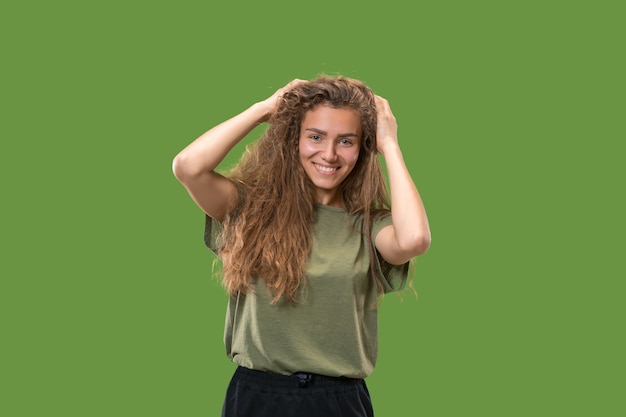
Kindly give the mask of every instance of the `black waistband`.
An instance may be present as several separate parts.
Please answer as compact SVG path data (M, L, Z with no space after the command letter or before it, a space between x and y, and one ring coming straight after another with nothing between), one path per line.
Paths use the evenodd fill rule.
M258 384L270 385L276 387L292 388L297 387L316 387L321 388L358 385L363 383L363 379L356 379L344 377L333 377L304 372L297 372L291 375L283 375L253 370L239 366L235 372L235 377L240 381L245 381Z

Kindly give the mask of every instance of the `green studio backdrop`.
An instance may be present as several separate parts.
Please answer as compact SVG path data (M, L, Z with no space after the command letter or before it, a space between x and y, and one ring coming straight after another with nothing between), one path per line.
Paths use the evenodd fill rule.
M217 416L234 366L226 357L222 341L226 296L212 270L214 256L202 245L203 216L171 173L171 161L178 151L207 129L264 98L294 78L310 79L321 73L359 78L388 100L397 119L404 157L427 206L433 235L432 249L416 261L415 288L419 296L386 297L380 312L380 355L376 370L368 380L377 416L613 416L625 412L618 377L623 371L621 279L623 168L618 144L623 141L623 14L618 2L543 1L357 2L160 2L134 1L84 2L64 1L1 5L2 73L2 272L1 415L11 416ZM246 145L263 133L260 126L224 162L231 165Z

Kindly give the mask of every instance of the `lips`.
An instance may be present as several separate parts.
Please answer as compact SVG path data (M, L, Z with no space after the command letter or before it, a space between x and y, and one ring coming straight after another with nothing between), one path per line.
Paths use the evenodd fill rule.
M340 169L338 168L340 167L335 167L317 164L318 163L314 163L314 165L319 172L327 174L333 173Z

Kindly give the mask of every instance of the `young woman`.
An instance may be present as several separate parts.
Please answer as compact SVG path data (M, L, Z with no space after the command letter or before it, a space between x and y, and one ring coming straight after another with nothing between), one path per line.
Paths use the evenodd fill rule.
M238 365L227 391L222 416L373 416L373 409L364 379L373 371L378 352L377 315L378 300L382 294L402 289L406 283L408 261L429 249L430 233L424 205L406 167L397 141L397 125L387 100L375 95L363 82L348 78L323 76L311 81L294 80L267 98L203 134L175 157L173 172L206 215L205 241L222 262L223 282L229 294L224 340L228 356ZM262 138L249 148L235 168L225 176L215 172L216 167L239 141L262 121L270 124ZM385 158L391 194L390 205L377 153Z

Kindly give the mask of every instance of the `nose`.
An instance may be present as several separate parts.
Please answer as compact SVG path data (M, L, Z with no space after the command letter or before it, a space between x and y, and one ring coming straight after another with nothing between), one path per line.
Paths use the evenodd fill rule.
M322 159L327 162L331 162L335 160L337 155L336 154L336 150L334 141L328 141L325 146L322 152Z

